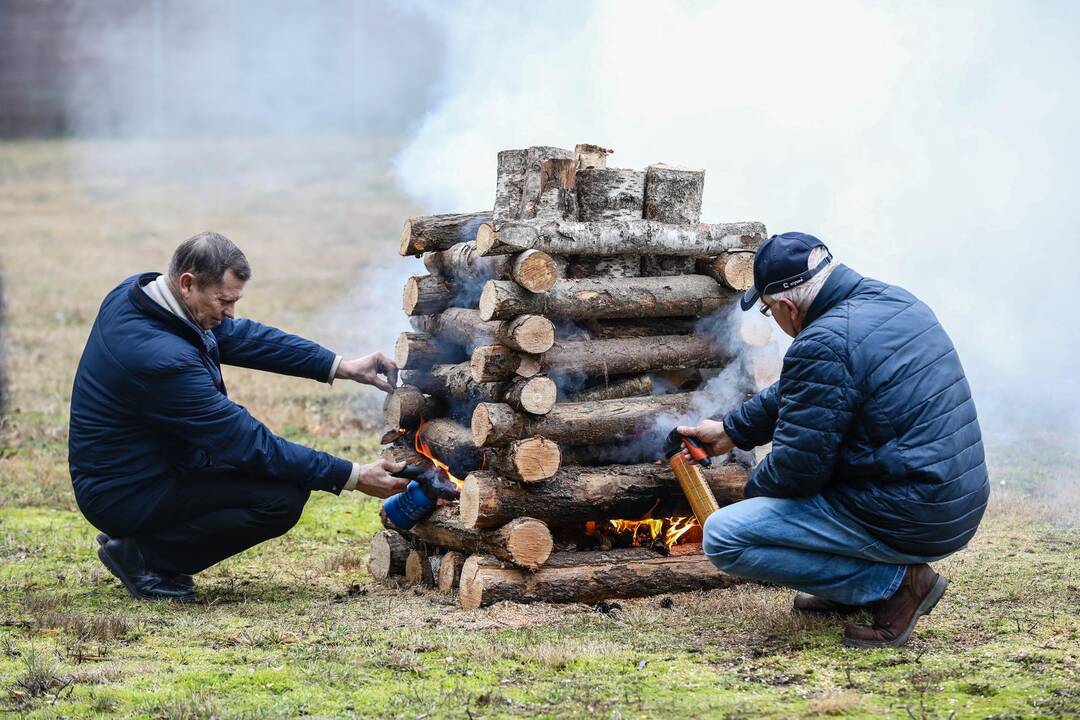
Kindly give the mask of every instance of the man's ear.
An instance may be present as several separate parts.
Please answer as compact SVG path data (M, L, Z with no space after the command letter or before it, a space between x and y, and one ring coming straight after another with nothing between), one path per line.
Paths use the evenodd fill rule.
M186 272L180 275L178 279L178 289L185 294L189 292L194 282L194 274Z

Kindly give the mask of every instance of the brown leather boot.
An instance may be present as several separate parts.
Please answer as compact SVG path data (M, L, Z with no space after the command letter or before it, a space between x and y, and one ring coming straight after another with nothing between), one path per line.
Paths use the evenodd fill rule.
M846 646L860 648L898 647L906 644L919 617L929 614L944 593L948 582L946 578L936 573L927 564L909 565L899 588L892 597L871 604L874 620L872 625L849 624L845 626L843 642Z
M848 615L856 613L865 606L844 604L802 592L796 594L793 603L793 611L798 613L817 614Z

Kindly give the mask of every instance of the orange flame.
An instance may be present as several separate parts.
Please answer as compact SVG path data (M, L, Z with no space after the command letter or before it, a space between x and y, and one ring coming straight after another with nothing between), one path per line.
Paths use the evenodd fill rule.
M416 432L414 445L417 452L428 458L460 489L464 483L451 473L448 465L437 458L431 450L430 446L421 439L421 431L423 427L428 422L422 418Z

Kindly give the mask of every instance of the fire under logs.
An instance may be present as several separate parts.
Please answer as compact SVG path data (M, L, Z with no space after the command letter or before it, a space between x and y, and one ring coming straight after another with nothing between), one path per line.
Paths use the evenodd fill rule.
M641 518L651 511L651 517L690 515L689 506L670 468L666 465L640 464L593 467L563 467L551 478L541 483L524 485L501 478L495 472L479 471L470 474L463 484L459 501L460 520L465 527L491 528L500 526L519 516L532 517L556 525L611 518ZM747 468L735 463L725 463L704 471L714 495L722 505L741 499L748 474Z
M587 552L562 552L552 554L545 565L532 574L489 555L475 555L467 559L462 567L459 586L459 602L464 609L474 609L505 600L524 603L537 602L567 602L594 603L604 599L638 597L667 593L728 587L736 580L717 570L702 552L700 545L673 546L671 554L663 555L649 549L637 548Z
M682 393L659 396L622 398L611 400L557 404L547 415L532 417L516 411L509 405L502 403L479 403L473 413L471 425L474 442L479 446L503 446L520 437L539 435L560 443L572 445L587 445L617 441L650 429L658 414L681 414L691 407L693 393Z

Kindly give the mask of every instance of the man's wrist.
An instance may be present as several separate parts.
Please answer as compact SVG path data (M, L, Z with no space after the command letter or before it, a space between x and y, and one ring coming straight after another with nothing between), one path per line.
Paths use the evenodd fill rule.
M330 369L329 376L326 381L329 384L333 384L333 382L336 377L339 366L343 359L341 355L336 355Z
M358 483L360 472L360 465L354 461L352 464L353 465L351 473L343 489L347 491L351 491L356 489Z

